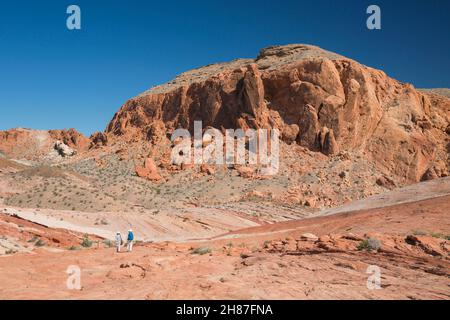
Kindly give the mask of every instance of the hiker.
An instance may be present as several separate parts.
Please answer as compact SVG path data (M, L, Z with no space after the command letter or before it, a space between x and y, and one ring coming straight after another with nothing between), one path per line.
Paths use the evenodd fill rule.
M121 234L119 231L117 231L115 239L116 241L117 252L120 252L121 247L122 243L122 239Z
M128 252L131 252L132 251L134 236L133 231L131 229L129 230L128 231L127 244L127 248Z

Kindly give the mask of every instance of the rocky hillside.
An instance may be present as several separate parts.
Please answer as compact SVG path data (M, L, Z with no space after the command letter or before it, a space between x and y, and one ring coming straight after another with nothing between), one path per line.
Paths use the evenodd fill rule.
M322 156L348 158L353 162L362 159L375 168L378 175L384 175L402 185L413 182L447 176L449 171L450 129L450 98L445 96L445 90L416 90L412 85L399 82L389 77L382 71L365 66L355 61L317 47L301 44L264 48L255 59L238 59L228 63L214 64L183 73L170 82L153 88L126 102L114 116L104 132L95 133L88 139L74 130L35 131L26 129L16 129L0 132L0 151L14 159L55 161L58 153L78 154L78 158L95 157L99 154L118 154L121 159L131 159L149 165L138 170L144 177L161 177L160 171L173 171L174 167L170 161L171 143L168 138L176 128L186 128L192 131L195 120L203 120L203 128L214 127L222 130L230 128L278 128L282 134L282 158L305 158L305 151L317 154L313 158L323 160ZM294 145L304 152L292 151ZM293 171L297 165L288 163ZM66 147L76 151L71 153Z
M168 145L167 134L180 127L192 130L194 121L202 119L204 128L209 126L224 130L228 128L278 128L282 133L282 140L287 144L297 144L311 150L330 156L347 151L357 152L375 165L381 172L399 179L405 183L449 175L450 99L444 96L417 91L412 85L399 82L389 77L382 71L371 68L352 60L307 44L264 48L256 59L242 59L227 63L216 64L184 73L169 83L153 88L126 102L115 115L104 134L100 134L101 145L107 140L112 144L150 146L142 152L152 151L152 145Z

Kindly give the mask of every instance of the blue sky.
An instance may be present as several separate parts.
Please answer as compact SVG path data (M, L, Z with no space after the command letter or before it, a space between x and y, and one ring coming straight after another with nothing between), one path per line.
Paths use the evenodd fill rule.
M367 65L382 69L391 76L419 87L450 87L450 0L399 0L393 1L337 0L292 1L284 0L170 0L160 1L70 0L43 0L39 1L7 0L0 2L0 130L19 126L38 129L69 128L73 127L88 135L96 131L102 131L114 114L126 100L155 85L168 81L181 72L207 64L243 57L255 57L260 48L274 44L305 43L314 44L357 60ZM71 4L80 5L82 13L82 31L69 31L66 27L66 8ZM370 31L366 28L366 7L371 4L380 5L382 12L382 30Z

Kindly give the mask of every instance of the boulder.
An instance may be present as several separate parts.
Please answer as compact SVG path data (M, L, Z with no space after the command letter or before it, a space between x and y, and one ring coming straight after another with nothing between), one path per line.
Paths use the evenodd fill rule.
M200 172L203 173L210 175L214 175L215 173L215 169L211 166L206 164L202 164L201 166L200 164Z
M143 167L140 166L136 166L135 169L137 176L147 179L151 181L160 181L162 178L158 172L157 168L152 158L147 158Z
M307 241L318 241L319 239L319 237L311 233L305 233L300 236L300 240Z
M91 142L89 147L90 149L105 146L108 144L108 139L106 134L101 132L97 132L93 134L92 134L90 138Z
M71 148L61 141L57 140L54 145L54 149L57 151L60 156L65 157L70 157L75 155L76 153L76 151Z
M245 166L240 166L236 167L236 171L237 170L239 175L244 178L251 178L254 176L255 172L255 171L253 168Z
M396 187L396 185L394 181L390 178L385 176L381 176L377 178L376 183L376 184L380 186L388 189L392 189Z

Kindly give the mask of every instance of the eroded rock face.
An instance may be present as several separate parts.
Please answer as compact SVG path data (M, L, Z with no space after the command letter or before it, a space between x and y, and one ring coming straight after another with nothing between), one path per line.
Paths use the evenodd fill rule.
M90 138L90 143L89 148L96 148L100 147L105 146L108 144L108 140L107 135L101 132L95 132Z
M50 130L49 133L52 138L60 141L69 147L76 150L80 151L84 151L88 149L90 143L90 139L78 132L74 129L70 129L66 130Z
M375 163L382 172L395 175L407 181L419 181L436 161L442 161L448 164L448 151L446 147L450 140L446 131L450 117L450 98L421 93L408 84L403 84L387 76L381 71L370 68L351 60L315 47L302 45L265 48L256 60L237 60L232 63L208 66L201 72L202 68L184 74L167 85L160 86L128 101L116 114L106 130L107 139L136 142L161 139L177 128L186 128L193 132L194 121L203 120L203 127L213 127L223 130L229 128L279 128L283 139L287 143L295 142L314 151L319 151L330 156L345 150L359 151Z

